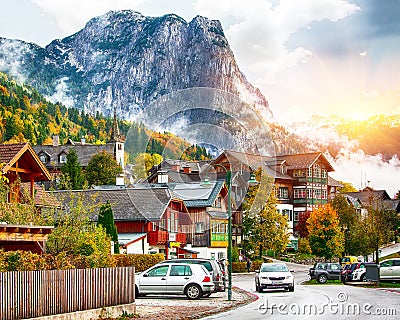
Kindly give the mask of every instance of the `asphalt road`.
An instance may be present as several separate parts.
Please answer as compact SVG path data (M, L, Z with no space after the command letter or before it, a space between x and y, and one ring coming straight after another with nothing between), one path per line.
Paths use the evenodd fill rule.
M296 284L294 292L290 292L275 290L266 290L262 293L255 292L254 277L254 273L237 275L233 275L233 285L253 293L259 297L258 300L248 305L223 313L204 318L208 320L215 319L227 319L231 320L238 319L248 320L257 319L374 319L400 319L400 293L392 292L385 290L357 287L346 285L300 285L304 280L308 279L308 272L309 266L301 266L293 264L288 264L289 268L295 270L295 280Z

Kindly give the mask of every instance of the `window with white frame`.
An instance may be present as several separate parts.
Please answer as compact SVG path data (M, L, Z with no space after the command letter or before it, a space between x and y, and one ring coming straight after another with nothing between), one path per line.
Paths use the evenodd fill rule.
M327 199L327 190L323 189L325 190L322 190L322 199Z
M297 222L299 221L299 213L300 212L296 211L294 213L294 221Z
M63 153L59 155L59 163L66 163L66 155L67 154Z
M41 162L43 163L47 163L47 156L43 154L41 154L40 157Z
M299 198L303 199L306 198L306 190L304 189L294 189L294 198L300 199Z
M307 177L312 177L312 167L309 167L307 170Z
M195 233L204 233L205 225L204 227L204 222L197 222L195 225Z
M313 176L316 177L321 177L321 166L318 164L314 164L313 169Z
M322 178L327 178L327 170L326 169L322 169Z
M279 187L278 192L278 198L282 198L287 199L289 198L289 194L288 187Z

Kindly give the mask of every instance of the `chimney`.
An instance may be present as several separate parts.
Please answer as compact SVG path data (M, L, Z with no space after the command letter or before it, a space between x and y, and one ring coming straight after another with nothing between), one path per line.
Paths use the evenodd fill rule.
M122 174L118 174L116 177L116 186L123 186L125 185L124 180L124 175Z
M191 167L190 166L187 166L183 167L183 172L186 174L190 174L191 172Z
M52 145L55 146L59 146L59 135L53 135L52 140Z
M167 171L158 171L157 174L157 183L168 183L168 176Z
M171 167L171 171L178 172L180 172L180 165L176 163L177 164L172 164Z

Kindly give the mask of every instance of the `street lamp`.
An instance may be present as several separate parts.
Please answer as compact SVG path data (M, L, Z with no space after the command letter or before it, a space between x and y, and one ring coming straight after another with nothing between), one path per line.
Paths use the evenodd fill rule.
M232 179L231 175L231 171L224 166L219 164L210 164L211 166L216 167L222 167L226 174L225 180L228 190L228 247L227 251L228 265L228 300L231 301L232 299L232 225L231 202L231 179ZM250 178L248 182L251 186L259 183L255 178L255 174L250 174ZM210 184L209 178L205 176L205 184Z

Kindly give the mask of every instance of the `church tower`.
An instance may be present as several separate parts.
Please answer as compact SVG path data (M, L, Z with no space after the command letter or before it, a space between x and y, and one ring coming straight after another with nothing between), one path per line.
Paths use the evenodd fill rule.
M117 120L116 112L116 108L114 106L114 114L113 125L111 134L111 138L108 143L113 143L114 145L114 157L119 164L120 164L123 170L125 166L124 163L124 147L125 139L121 136L118 125Z

